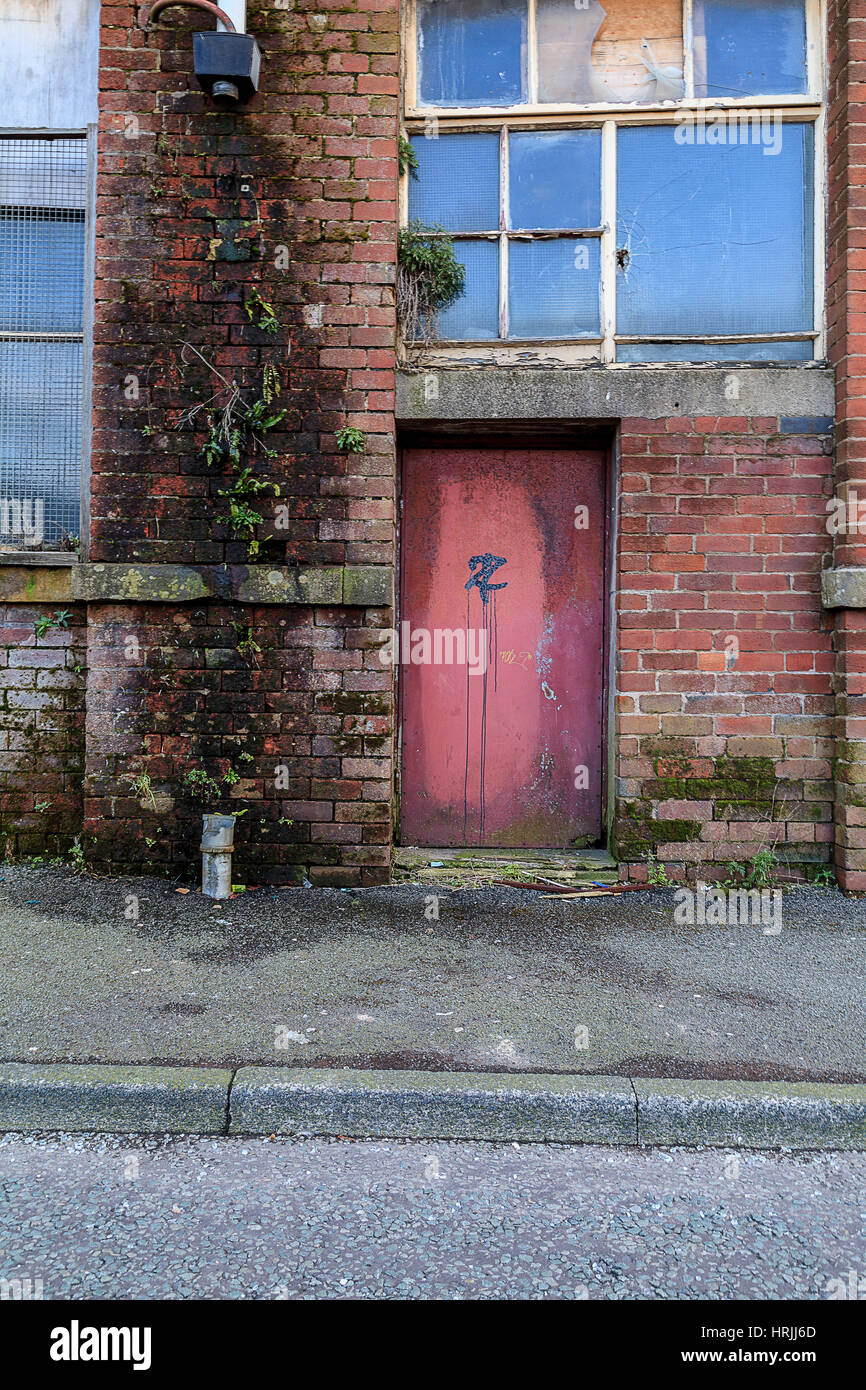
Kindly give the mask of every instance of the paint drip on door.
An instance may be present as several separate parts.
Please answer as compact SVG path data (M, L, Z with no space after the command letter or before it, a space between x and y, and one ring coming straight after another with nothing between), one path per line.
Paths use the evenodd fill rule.
M480 747L478 793L478 841L484 843L486 810L485 789L489 683L492 667L493 693L498 689L498 638L497 593L508 586L508 581L491 583L492 576L507 562L506 558L487 552L482 555L473 555L468 561L470 577L464 586L466 593L466 628L468 641L473 590L477 588L482 606L482 627L486 649L493 658L485 666L481 684L479 720L479 743ZM473 715L469 674L467 667L466 694L466 738L464 792L464 841L467 837L469 810L470 745L473 726Z

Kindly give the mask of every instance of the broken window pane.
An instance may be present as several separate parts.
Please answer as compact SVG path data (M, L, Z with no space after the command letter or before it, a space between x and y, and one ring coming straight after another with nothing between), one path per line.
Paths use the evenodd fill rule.
M776 122L768 112L766 123L752 126L718 121L707 127L685 125L622 129L618 141L618 241L617 325L623 335L805 332L813 327L813 222L812 199L813 135L811 124ZM745 134L759 143L739 143Z
M601 157L601 132L597 130L552 132L511 132L509 138L509 180L510 226L516 229L562 229L599 227L601 219L600 161Z
M670 362L695 363L722 362L788 362L812 360L814 353L812 340L753 343L621 343L617 345L617 361L627 363Z
M498 338L499 244L495 241L459 241L455 243L456 258L466 267L466 285L464 295L438 317L438 332L442 339L488 340Z
M449 231L496 231L499 225L499 135L495 131L467 134L448 134L437 138L413 137L412 142L418 161L417 177L409 181L409 217L427 224L440 226Z
M629 101L652 102L681 99L684 94L682 8L681 0L606 0L603 5L597 0L537 0L539 101L560 103L625 102Z
M598 335L600 331L600 246L598 240L562 239L540 241L511 241L509 249L509 336L523 338L570 338Z
M527 98L527 0L420 0L418 7L418 85L421 104L429 106L504 106L525 102Z
M798 94L807 92L805 0L695 0L694 10L695 56L695 92L698 97L714 99L759 94Z

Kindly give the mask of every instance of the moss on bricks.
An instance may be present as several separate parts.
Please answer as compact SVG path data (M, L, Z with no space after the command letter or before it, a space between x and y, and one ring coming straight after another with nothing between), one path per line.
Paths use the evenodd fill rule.
M681 819L654 820L648 806L638 802L621 802L620 806L621 814L614 827L614 845L612 852L617 859L627 862L643 860L649 852L664 844L692 842L700 838L701 823L695 820Z
M657 776L644 783L643 790L645 798L652 800L682 800L709 801L731 806L740 804L769 808L772 804L777 780L774 761L770 757L734 758L722 756L715 760L713 777L699 777ZM658 774L660 758L655 758L654 769Z

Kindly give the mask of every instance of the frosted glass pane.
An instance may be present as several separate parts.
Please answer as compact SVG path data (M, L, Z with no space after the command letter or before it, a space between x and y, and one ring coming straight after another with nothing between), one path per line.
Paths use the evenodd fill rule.
M466 267L466 288L463 296L438 317L438 335L445 339L485 340L498 338L499 247L497 242L457 241L455 245L456 258Z
M496 231L499 226L499 135L494 132L442 135L437 138L413 137L412 142L418 161L417 177L409 180L409 218L452 231Z
M603 0L581 0L537 0L539 97L542 102L575 103L679 100L683 95L682 0Z
M63 532L79 534L79 496L81 467L82 345L77 342L22 342L0 341L0 524L4 524L3 497L27 505L32 527L37 502L44 515L44 542L48 547L58 542ZM15 545L15 526L5 520L6 534L0 534L0 545Z
M628 363L679 362L699 363L708 362L787 362L812 360L814 354L812 341L783 341L775 343L701 344L641 343L617 345L617 361Z
M549 241L509 242L509 337L576 337L598 334L600 330L600 248L598 240L562 239Z
M13 209L9 215L0 215L0 330L16 332L81 332L83 314L84 214L71 212L41 215L34 209Z
M512 132L509 138L509 164L510 226L516 229L561 229L598 227L601 221L600 167L601 149L601 132L596 130L540 133Z
M736 97L754 94L798 94L807 92L806 55L806 29L804 0L695 0L694 13L695 39L695 89L697 97Z
M517 104L526 101L527 25L527 0L422 0L418 7L418 63L420 100L423 106L499 106Z
M617 281L617 325L624 334L701 334L797 332L813 327L812 126L790 122L779 129L780 147L747 144L682 144L683 127L623 128L618 139L618 247L621 260Z

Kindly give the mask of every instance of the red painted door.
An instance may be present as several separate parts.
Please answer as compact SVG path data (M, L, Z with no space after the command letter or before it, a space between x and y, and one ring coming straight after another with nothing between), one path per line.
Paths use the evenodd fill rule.
M436 447L404 451L402 526L401 624L392 651L399 664L402 711L401 840L406 845L566 847L601 834L604 633L605 471L603 454L597 451Z

